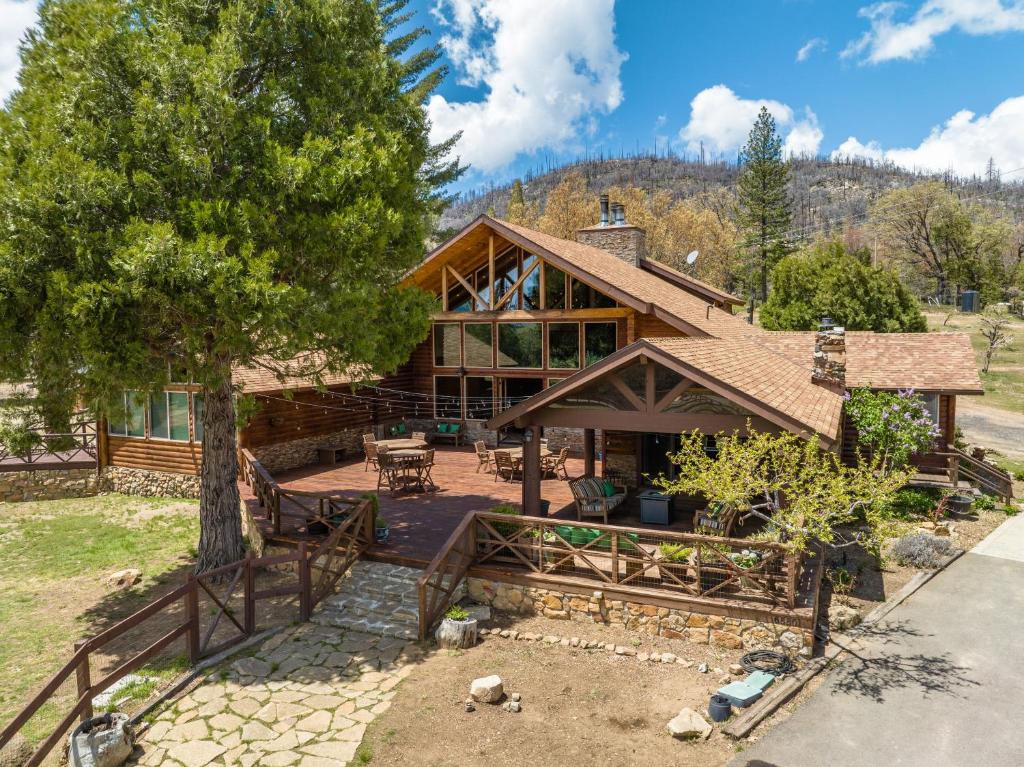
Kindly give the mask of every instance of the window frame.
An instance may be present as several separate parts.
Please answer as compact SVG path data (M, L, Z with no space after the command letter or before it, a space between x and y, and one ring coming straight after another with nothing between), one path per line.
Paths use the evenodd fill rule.
M583 332L582 323L578 320L553 320L545 323L545 336L544 340L546 356L545 357L546 370L580 370L583 359ZM551 356L551 343L550 328L554 325L575 325L577 338L577 351L576 360L577 364L574 366L562 366L556 367L552 365Z
M463 378L462 389L463 393L462 400L462 410L465 420L484 421L494 417L497 412L496 397L496 387L495 382L496 376L492 375L468 375ZM490 415L483 418L475 417L471 417L469 413L469 405L467 401L470 397L469 392L469 382L471 379L490 380L491 394L491 398Z
M433 367L440 369L457 369L462 366L463 353L462 344L462 331L460 326L464 323L452 321L436 321L432 323L431 334L431 350ZM457 328L459 347L457 356L459 360L453 365L448 365L438 364L437 357L437 330L439 326L454 326Z
M196 399L201 400L205 410L205 394L200 391L194 391L189 393L189 407L190 433L193 443L202 444L204 434L203 429L202 418L196 406Z
M495 357L497 346L497 334L494 321L486 320L484 321L469 321L462 323L462 353L461 358L465 367L475 369L494 369L496 366ZM491 338L490 345L490 361L488 365L482 366L470 364L466 350L466 330L469 325L485 325L490 327L490 334Z
M433 406L434 418L440 420L464 420L464 407L465 403L464 390L461 376L446 374L436 374L432 376L433 390ZM438 412L438 378L453 379L458 382L458 392L459 403L457 416L453 416L449 414L442 414ZM453 395L440 395L447 397Z
M511 370L524 370L535 371L544 370L546 352L545 345L546 341L545 322L541 319L535 320L505 320L495 322L495 369L504 371ZM505 366L500 364L500 357L501 353L500 342L500 325L536 325L540 326L540 365L536 367L520 366Z
M619 350L619 324L617 320L613 319L611 320L584 320L581 324L581 363L584 369L605 359ZM589 364L587 362L586 339L586 325L613 325L615 329L613 347L612 351L607 355L599 360Z

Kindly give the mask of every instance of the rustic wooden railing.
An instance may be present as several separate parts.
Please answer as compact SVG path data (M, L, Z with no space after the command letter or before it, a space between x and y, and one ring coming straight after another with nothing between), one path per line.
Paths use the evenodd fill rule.
M68 463L89 459L94 461L97 457L97 444L96 423L92 420L82 420L72 424L69 431L65 433L48 432L40 428L38 435L40 443L24 453L12 453L0 444L0 463L9 468L12 465L34 465L46 458L55 463Z
M799 606L802 559L779 543L574 522L478 512L467 516L419 579L420 635L424 638L446 609L460 583L470 569L481 568L536 576L549 585L565 584L575 586L590 583L596 588L613 587L645 596L683 597L692 602L727 602L792 610Z
M995 496L1008 503L1013 498L1013 480L1010 474L1004 470L980 460L960 450L953 451L936 453L936 456L945 460L947 464L947 475L954 488L958 486L959 481L965 480L976 486L983 491Z
M257 606L270 600L297 599L299 621L308 621L315 606L333 591L335 585L373 539L373 504L368 498L343 504L327 495L323 507L315 506L331 525L329 535L314 549L301 541L296 550L273 556L256 557L250 552L245 558L199 575L189 575L185 583L101 633L76 643L74 655L43 687L0 734L0 750L47 704L57 705L56 692L73 677L77 695L54 729L38 746L26 766L39 765L64 738L76 720L93 716L93 698L182 639L190 664L224 651L268 627L257 620ZM98 680L91 680L90 658L101 649L146 624L150 629L154 620L170 621L171 629ZM259 497L280 498L280 490L258 462L246 463L245 471ZM266 588L258 588L257 576L262 571L279 575ZM209 609L200 609L201 599L210 602Z

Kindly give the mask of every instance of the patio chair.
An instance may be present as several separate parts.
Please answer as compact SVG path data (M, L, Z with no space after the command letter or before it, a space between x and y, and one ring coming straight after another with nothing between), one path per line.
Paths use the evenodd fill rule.
M550 474L557 479L567 480L569 479L566 467L566 462L569 451L569 447L562 447L557 456L549 456L541 460L542 475Z
M722 537L730 537L738 515L738 509L734 504L718 501L711 501L707 507L696 511L693 520L694 531Z
M413 431L411 434L411 439L415 440L419 440L425 443L427 442L427 437L425 432L419 431Z
M362 436L363 442L364 444L372 442L376 442L376 436L372 433L364 433Z
M371 465L373 466L375 470L378 469L378 458L379 448L375 441L364 442L363 448L365 455L365 459L364 472L368 470Z
M612 495L606 495L604 481L599 478L586 476L568 482L576 505L578 521L582 521L583 517L602 517L604 524L608 524L608 514L621 505L626 499L626 493L616 493Z
M400 468L392 456L389 455L387 449L380 449L378 455L378 474L377 490L379 491L385 484L392 493L402 484Z
M436 486L431 477L431 470L435 462L435 449L431 448L426 450L418 469L419 481L421 486L425 489L436 489Z
M505 450L496 450L493 452L495 465L495 482L500 475L506 482L512 482L518 471L509 451Z
M478 458L478 465L475 472L479 473L481 468L485 468L489 473L491 470L491 465L493 458L492 452L488 450L484 441L481 440L474 443L475 452Z

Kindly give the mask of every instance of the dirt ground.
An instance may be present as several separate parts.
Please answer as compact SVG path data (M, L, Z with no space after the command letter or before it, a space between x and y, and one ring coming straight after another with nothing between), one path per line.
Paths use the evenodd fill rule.
M706 742L679 742L668 735L665 724L685 706L702 712L712 692L721 685L722 672L698 673L696 664L703 660L724 670L741 655L679 641L645 637L596 625L539 619L516 620L515 629L604 641L621 641L643 653L658 650L696 661L694 667L646 662L630 657L541 643L489 638L468 651L434 653L400 687L390 710L368 729L358 758L372 765L416 765L420 767L491 765L554 767L580 764L615 767L640 763L655 765L724 765L736 752L737 746L717 729ZM522 694L522 713L508 713L496 705L478 704L474 712L466 713L464 704L472 678L496 673L504 679L506 692Z

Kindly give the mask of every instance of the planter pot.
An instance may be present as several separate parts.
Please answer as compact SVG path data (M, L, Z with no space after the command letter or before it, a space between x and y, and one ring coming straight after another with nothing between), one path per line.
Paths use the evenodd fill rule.
M446 649L464 649L474 646L478 640L478 621L474 617L460 621L444 618L434 634L439 647Z
M717 722L722 722L727 720L731 714L731 703L729 699L723 696L717 694L713 694L710 699L708 707L708 714L712 721Z
M375 543L380 544L384 544L388 541L390 533L389 528L375 528L374 535Z
M947 500L948 509L952 512L958 514L964 514L970 511L974 501L974 497L961 495L949 496Z

